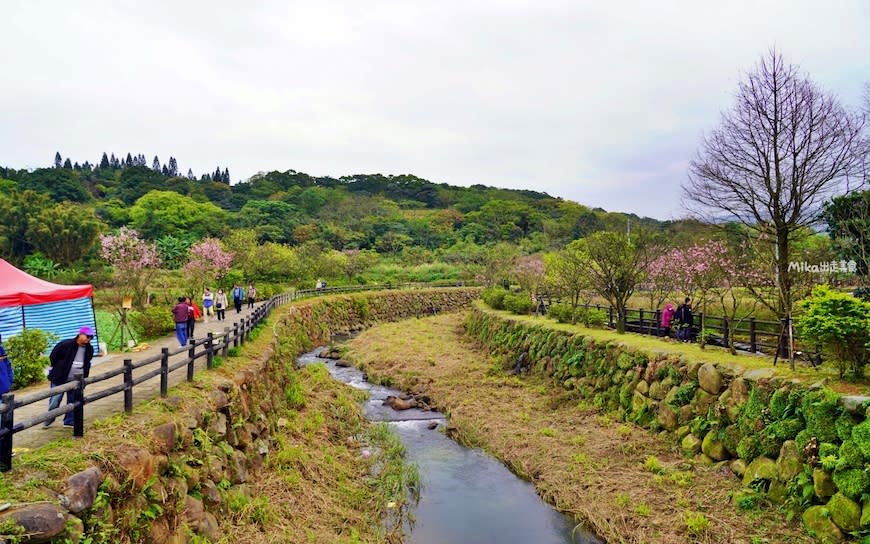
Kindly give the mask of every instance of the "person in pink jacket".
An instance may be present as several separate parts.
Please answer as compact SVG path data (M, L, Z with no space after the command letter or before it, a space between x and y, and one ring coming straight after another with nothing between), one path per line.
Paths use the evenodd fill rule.
M671 303L666 304L661 316L661 324L664 333L664 337L669 340L671 335L671 323L673 319L675 312L674 308Z

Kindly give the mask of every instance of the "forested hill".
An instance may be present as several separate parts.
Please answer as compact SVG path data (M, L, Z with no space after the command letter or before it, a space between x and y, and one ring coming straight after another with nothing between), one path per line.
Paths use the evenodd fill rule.
M247 228L255 231L259 241L297 245L317 240L324 249L372 249L393 255L410 246L433 251L461 244L487 245L499 241L518 243L527 253L552 249L599 230L622 230L641 227L675 236L688 236L702 227L694 222L666 222L593 208L535 191L502 189L477 185L462 187L436 183L411 175L388 176L373 174L333 177L317 177L294 171L261 173L233 185L227 168L196 177L190 169L183 176L174 157L163 165L156 156L149 166L143 154L127 154L124 159L104 155L98 164L72 162L57 155L54 167L26 170L0 167L0 206L34 216L45 208L69 201L97 219L100 232L125 225L135 228L147 239L156 240L166 236L194 239L210 236L224 237L233 229ZM7 224L0 233L3 256L18 262L34 250L24 217L21 225Z

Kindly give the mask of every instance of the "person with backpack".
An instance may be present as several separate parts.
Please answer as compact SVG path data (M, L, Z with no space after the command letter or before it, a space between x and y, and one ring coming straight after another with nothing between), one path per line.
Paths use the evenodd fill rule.
M236 284L233 289L232 294L234 304L237 314L241 312L242 308L242 304L245 297L245 289L238 284Z
M691 301L690 297L686 297L684 303L677 307L676 316L679 326L677 336L680 341L686 342L690 342L692 338L693 317L691 307Z

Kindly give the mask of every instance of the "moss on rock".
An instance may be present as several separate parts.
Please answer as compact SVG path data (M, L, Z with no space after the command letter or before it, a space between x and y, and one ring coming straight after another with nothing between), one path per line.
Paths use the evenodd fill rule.
M870 479L864 469L847 469L840 471L835 471L833 475L833 482L842 493L848 497L854 499L859 499L868 487L870 487Z
M859 530L862 511L861 505L846 496L841 492L833 495L827 504L827 508L830 514L830 518L838 527L847 532Z

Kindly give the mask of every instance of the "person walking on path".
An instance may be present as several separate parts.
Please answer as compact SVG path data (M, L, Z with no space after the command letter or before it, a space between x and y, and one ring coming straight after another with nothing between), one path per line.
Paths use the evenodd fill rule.
M186 327L187 339L189 340L194 338L195 323L201 316L201 312L199 308L191 298L187 296L186 301L187 304L190 308L190 314L186 322L187 328Z
M202 297L203 303L203 318L205 323L209 323L209 317L213 316L214 296L207 286Z
M225 314L226 308L228 304L227 297L223 290L224 289L219 289L216 296L215 301L215 306L218 320L225 320Z
M693 317L691 309L691 299L686 296L684 303L677 308L676 315L679 325L679 329L677 335L679 340L686 342L690 342L692 338Z
M7 393L12 389L14 378L13 370L6 351L2 343L2 338L0 338L0 395Z
M674 308L672 304L668 303L665 307L662 313L661 318L661 326L663 329L663 335L666 340L670 340L671 332L671 325L675 312Z
M245 291L240 285L236 284L234 287L232 294L235 308L237 313L241 313L242 307L242 302L245 296Z
M256 289L253 284L249 284L247 291L247 295L248 309L253 309L256 296Z
M91 327L85 326L79 329L78 335L74 338L62 341L55 345L49 356L51 367L48 377L52 388L57 387L71 381L88 377L94 352L91 342L95 334ZM73 404L82 401L81 391L76 388L67 392L67 404ZM57 409L60 405L63 394L50 396L49 405L49 411ZM74 412L69 412L64 415L64 426L72 428L74 420ZM53 424L54 418L44 422L43 427L48 428Z
M178 302L172 310L173 317L176 329L176 337L178 340L181 347L187 346L187 323L192 311L190 306L186 302L185 297L179 297Z

